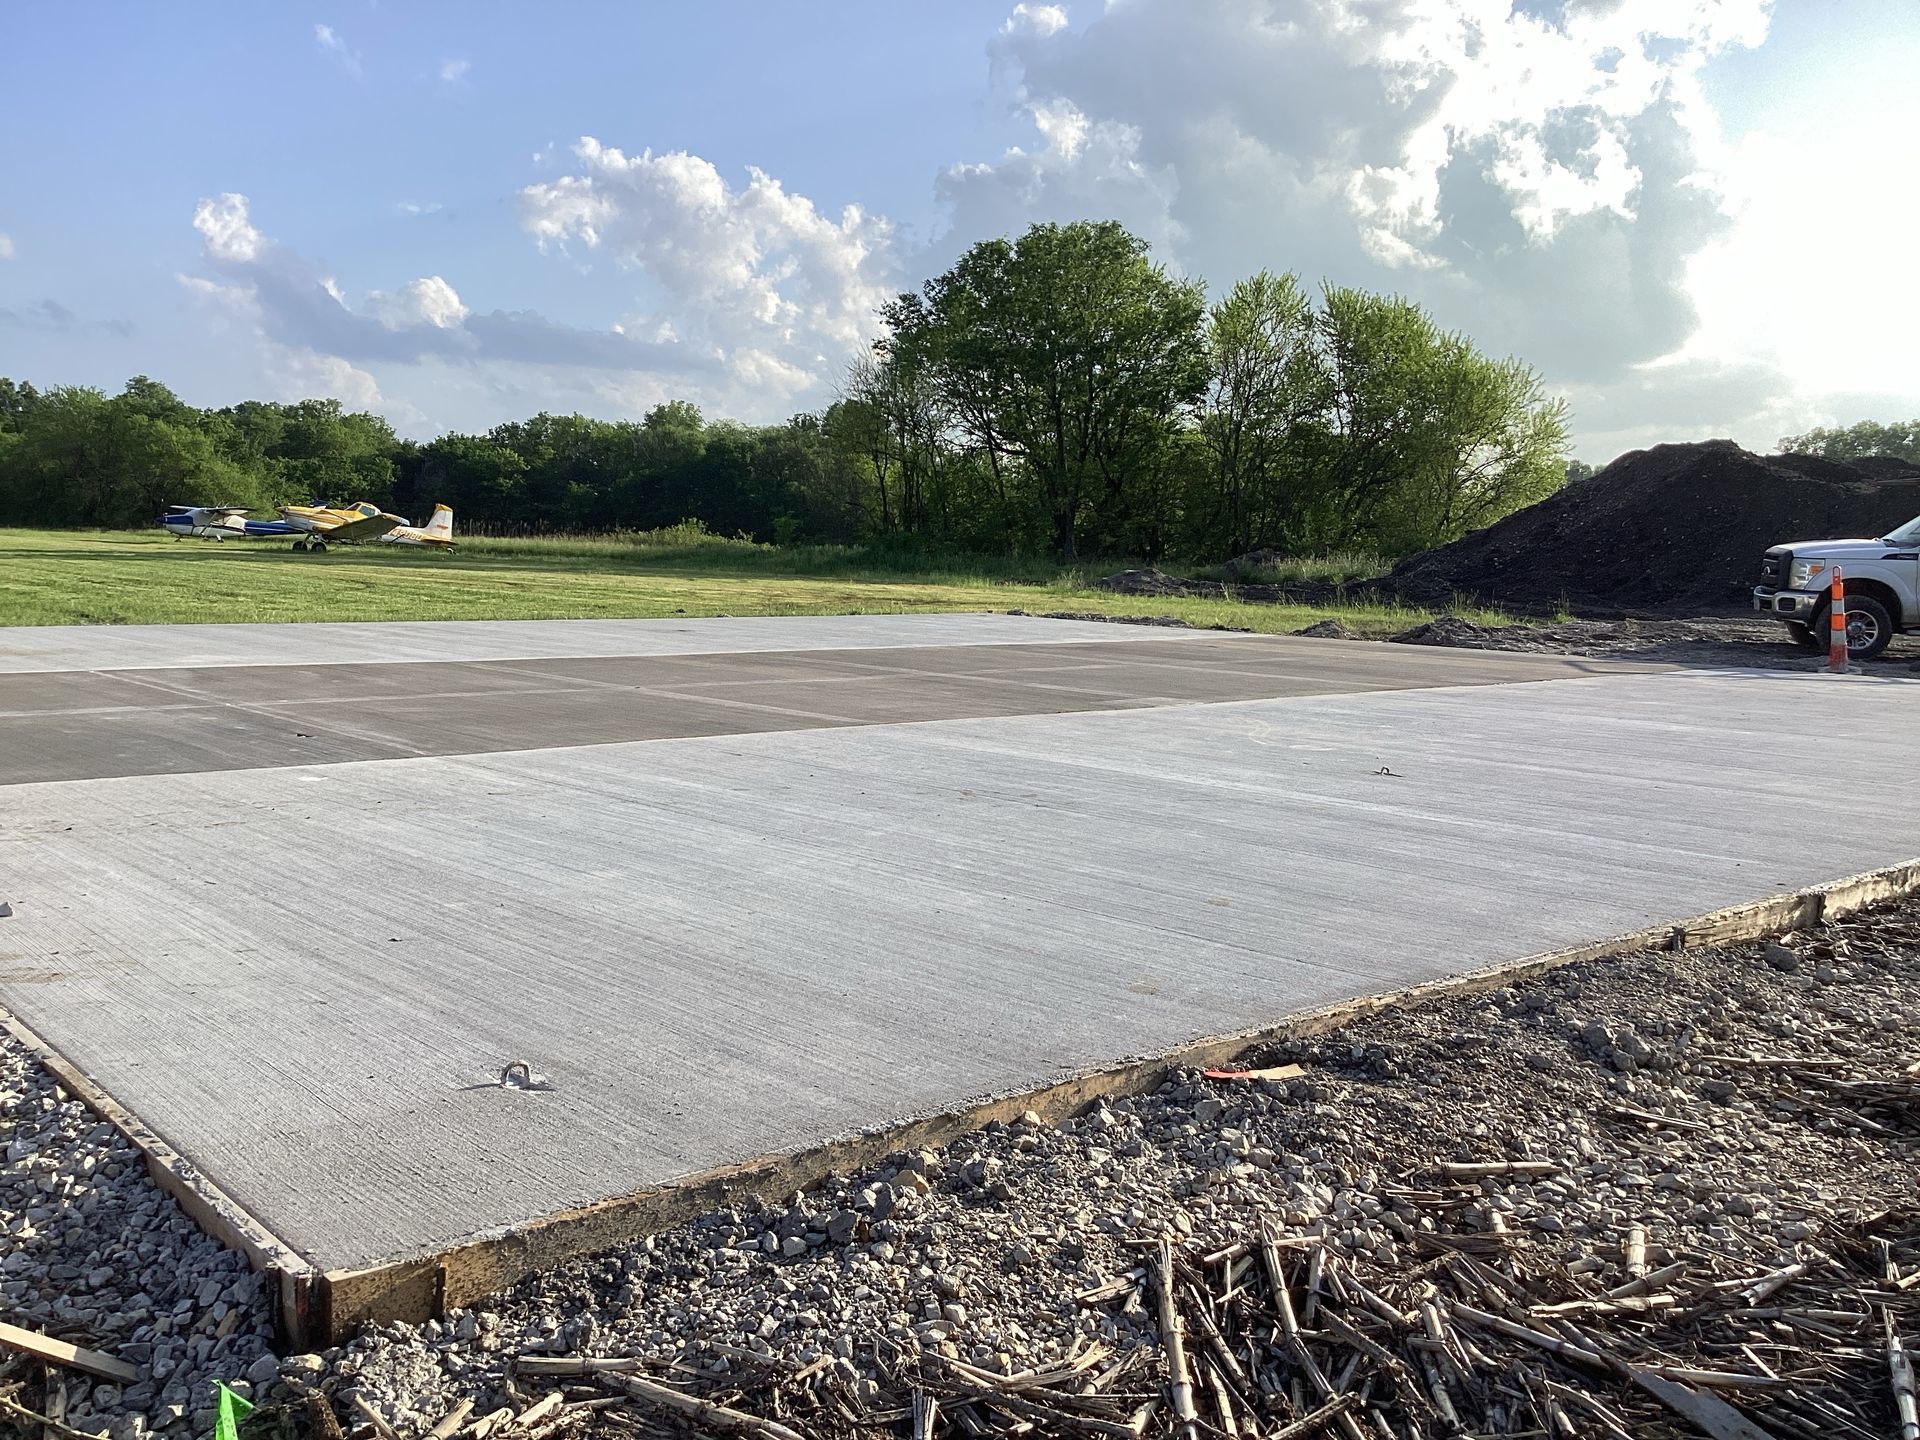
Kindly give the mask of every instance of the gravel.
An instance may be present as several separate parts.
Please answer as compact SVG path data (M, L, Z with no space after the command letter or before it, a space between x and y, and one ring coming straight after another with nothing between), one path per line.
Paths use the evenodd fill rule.
M215 1379L227 1379L243 1395L272 1375L271 1314L262 1284L240 1257L207 1236L149 1178L139 1153L116 1131L62 1091L25 1048L0 1031L0 1318L104 1350L138 1366L143 1378L126 1389L67 1372L68 1425L92 1433L108 1427L116 1440L207 1434ZM21 1369L21 1361L0 1350L0 1392Z
M1378 1269L1414 1265L1416 1231L1433 1223L1404 1202L1447 1162L1551 1161L1557 1174L1488 1177L1454 1224L1523 1234L1537 1258L1575 1273L1618 1269L1626 1227L1643 1225L1650 1257L1690 1253L1749 1274L1808 1258L1865 1214L1913 1203L1919 1150L1913 1128L1878 1122L1716 1056L1791 1055L1886 1078L1912 1062L1920 1017L1920 901L1773 942L1585 963L1494 991L1395 1008L1326 1034L1259 1050L1250 1065L1302 1064L1299 1079L1246 1083L1178 1071L1153 1094L1112 1100L1055 1127L1031 1116L798 1193L735 1208L528 1279L508 1293L426 1324L379 1327L324 1355L267 1359L265 1305L239 1261L204 1239L146 1180L127 1146L54 1087L15 1047L0 1048L6 1099L0 1218L10 1240L0 1276L5 1318L99 1346L157 1372L143 1397L100 1386L74 1404L71 1424L116 1434L203 1432L212 1378L238 1378L264 1402L322 1391L345 1418L367 1407L404 1435L422 1433L462 1399L479 1415L528 1402L507 1370L516 1355L637 1356L722 1399L779 1367L824 1366L843 1375L849 1394L881 1403L880 1357L931 1352L1000 1373L1059 1360L1091 1341L1124 1353L1158 1344L1151 1307L1123 1285L1110 1304L1075 1299L1138 1266L1140 1241L1164 1234L1196 1255L1244 1238L1263 1215ZM616 1412L579 1412L570 1425L615 1432ZM1662 1128L1622 1109L1702 1128Z
M1814 671L1826 668L1826 652L1810 653L1792 645L1779 622L1736 618L1569 620L1550 624L1482 625L1454 615L1442 615L1391 637L1391 643L1588 656L1720 668ZM1870 662L1855 662L1867 674L1898 675L1920 672L1920 636L1896 637L1885 653Z

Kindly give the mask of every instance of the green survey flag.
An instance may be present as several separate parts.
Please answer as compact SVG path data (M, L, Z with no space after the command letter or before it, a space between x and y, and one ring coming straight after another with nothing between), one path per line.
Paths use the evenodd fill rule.
M238 1440L238 1421L255 1408L250 1401L234 1393L224 1383L216 1382L218 1396L214 1440Z

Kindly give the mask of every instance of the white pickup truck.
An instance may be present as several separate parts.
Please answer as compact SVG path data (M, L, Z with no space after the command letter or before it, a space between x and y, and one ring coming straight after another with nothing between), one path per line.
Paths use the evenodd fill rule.
M1768 549L1762 562L1761 583L1753 591L1753 606L1783 621L1793 642L1813 650L1827 648L1829 598L1832 567L1840 567L1845 593L1848 650L1852 659L1869 659L1883 652L1897 632L1920 631L1920 516L1880 538L1793 542Z

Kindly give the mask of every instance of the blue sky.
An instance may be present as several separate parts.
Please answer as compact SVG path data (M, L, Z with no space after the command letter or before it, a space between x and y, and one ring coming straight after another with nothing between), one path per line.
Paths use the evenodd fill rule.
M1920 171L1920 5L1886 0L1537 0L1517 9L1487 0L1141 0L993 3L411 4L17 7L10 16L0 117L12 139L0 159L0 374L109 387L144 371L201 404L324 392L384 412L409 434L477 428L544 408L628 416L675 395L754 421L821 404L870 331L872 303L950 261L967 242L1038 220L1113 215L1149 239L1166 263L1223 287L1259 266L1410 294L1490 349L1527 357L1573 402L1582 450L1595 458L1650 440L1726 433L1758 446L1805 424L1920 413L1910 241L1920 224L1911 177Z

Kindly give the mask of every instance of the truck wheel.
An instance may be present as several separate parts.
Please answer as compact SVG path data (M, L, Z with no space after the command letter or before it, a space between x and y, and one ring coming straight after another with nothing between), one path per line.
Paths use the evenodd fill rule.
M1811 652L1819 651L1824 648L1824 640L1816 637L1811 627L1807 624L1799 622L1785 622L1785 627L1790 643L1799 649Z
M1855 660L1865 660L1877 657L1888 647L1894 635L1894 628L1889 613L1879 601L1867 596L1849 596L1846 601L1847 637L1849 658ZM1813 634L1820 636L1828 635L1829 608L1823 608L1814 621Z

